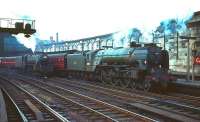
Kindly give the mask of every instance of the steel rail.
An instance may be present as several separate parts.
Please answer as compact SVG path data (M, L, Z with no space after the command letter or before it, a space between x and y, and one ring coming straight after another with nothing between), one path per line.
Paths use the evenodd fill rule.
M122 112L132 116L134 117L138 116L137 117L143 118L146 121L157 121L155 120L154 120L145 116L132 112L116 106L112 105L108 103L106 103L102 101L86 96L72 91L65 89L64 89L60 87L55 86L48 84L43 83L44 82L36 81L34 81L34 83L30 83L30 81L29 83L37 87L39 87L43 89L46 90L51 88L54 89L54 91L58 91L56 92L60 91L59 94L59 95L63 93L69 93L77 96L82 97L85 99L92 101L98 102L98 104L101 104L106 106L107 107L109 106L111 108ZM24 81L24 82L28 82L28 81L23 80L25 79L20 79L18 76L18 79ZM42 84L45 86L43 88L41 87ZM56 93L52 92L50 93L54 94ZM38 84L39 82L40 84L39 86ZM36 83L36 82L37 82L37 86ZM50 88L46 88L49 87L50 87ZM31 80L30 78L29 80Z
M40 104L41 106L42 107L53 116L54 116L54 119L58 120L56 121L69 122L66 118L63 117L58 113L52 109L47 105L40 100L36 97L23 88L19 86L13 82L12 82L9 80L1 76L0 77L0 78L8 82L13 85L13 86L19 90L21 91L19 92L24 92L26 94L33 100Z
M112 93L116 93L116 94L112 96L119 97L119 93L124 93L124 94L126 93L126 95L127 97L131 97L133 95L128 94L125 92L121 91L117 91L112 89L108 89L104 87L95 86L87 83L83 83L81 81L81 83L79 82L77 87L82 87L79 85L83 84L81 85L85 84L83 85L87 84L87 86L83 88L90 90L89 89L88 87L91 86L95 88L93 90L94 92L98 90L97 89L100 91L97 92L103 92L107 90L111 91ZM164 104L174 106L177 108L177 107L181 109L184 107L185 108L191 111L192 113L192 111L196 111L198 114L200 111L200 109L198 108L197 108L190 106L183 105L178 103L174 103L171 101L157 99L154 98L150 100L155 100ZM71 83L73 82L73 84L68 84L70 83L65 82L65 85L74 85L75 83L74 81L66 80ZM126 99L132 100L130 99L132 98L127 98L123 97L124 98L120 98L125 100ZM186 115L188 114L183 114L186 116L191 117L191 116ZM56 84L57 83L60 81L56 80ZM182 114L184 113L179 113L178 111L178 114ZM141 103L141 101L138 102ZM147 96L142 96L145 97ZM170 110L165 110L168 111ZM101 90L99 90L100 88ZM148 96L147 98L149 98ZM146 105L148 105L147 103ZM177 113L176 111L175 113Z

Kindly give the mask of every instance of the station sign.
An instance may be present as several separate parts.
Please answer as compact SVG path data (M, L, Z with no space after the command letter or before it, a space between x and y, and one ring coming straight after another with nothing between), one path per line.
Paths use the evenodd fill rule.
M200 56L196 57L195 56L194 64L200 65Z

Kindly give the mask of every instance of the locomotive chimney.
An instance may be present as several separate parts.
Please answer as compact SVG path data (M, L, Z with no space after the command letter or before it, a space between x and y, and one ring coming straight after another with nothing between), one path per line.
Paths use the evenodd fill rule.
M129 44L131 48L136 46L136 43L134 42L130 42L130 44Z
M134 41L130 42L129 46L130 44L130 48L139 47L141 47L141 44L136 44L136 42L132 42Z

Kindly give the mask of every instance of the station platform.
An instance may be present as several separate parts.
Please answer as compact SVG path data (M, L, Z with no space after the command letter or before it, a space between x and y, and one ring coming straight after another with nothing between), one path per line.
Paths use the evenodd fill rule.
M177 80L173 82L171 87L169 88L174 92L178 92L187 94L195 96L200 96L200 81L196 80L192 81L192 80L181 79L177 79Z
M173 83L176 83L178 85L182 85L191 87L200 88L200 81L196 80L192 81L193 80L180 79L176 79L178 80Z

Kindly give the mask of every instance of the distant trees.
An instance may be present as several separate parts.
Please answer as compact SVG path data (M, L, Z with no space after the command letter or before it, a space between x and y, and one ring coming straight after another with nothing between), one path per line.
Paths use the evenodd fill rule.
M158 41L159 38L165 38L165 35L167 39L170 35L174 35L177 34L184 29L185 25L185 22L183 21L181 21L177 19L171 19L169 20L168 20L160 22L160 25L157 27L156 28L155 32L154 30L152 34L153 36L153 40L156 41L154 40Z
M170 45L169 50L171 50L173 48L177 51L175 52L172 50L176 55L176 59L178 59L179 55L179 50L178 52L179 44L178 46L179 42L179 33L184 31L185 28L183 27L186 27L185 22L184 20L172 19L168 19L170 20L162 21L160 24L152 34L153 34L153 41L160 41L160 38L163 38L164 44L163 46L165 50L165 44L168 40L169 39L174 39L173 45L177 45L175 46Z
M130 29L128 36L129 41L131 42L133 40L137 40L135 41L139 42L141 35L142 37L142 32L137 28L132 28L134 29Z
M165 33L168 34L175 34L181 30L185 25L186 24L182 21L177 20L179 19L169 19L171 20L164 21L163 20L157 28L156 28L155 32L161 34Z
M162 34L163 33L164 33L166 28L164 22L161 22L159 26L156 28L156 32L158 32Z
M171 34L175 34L176 33L181 29L182 29L183 24L182 26L180 22L179 24L179 21L174 19L172 19L168 21L167 25L167 29Z

